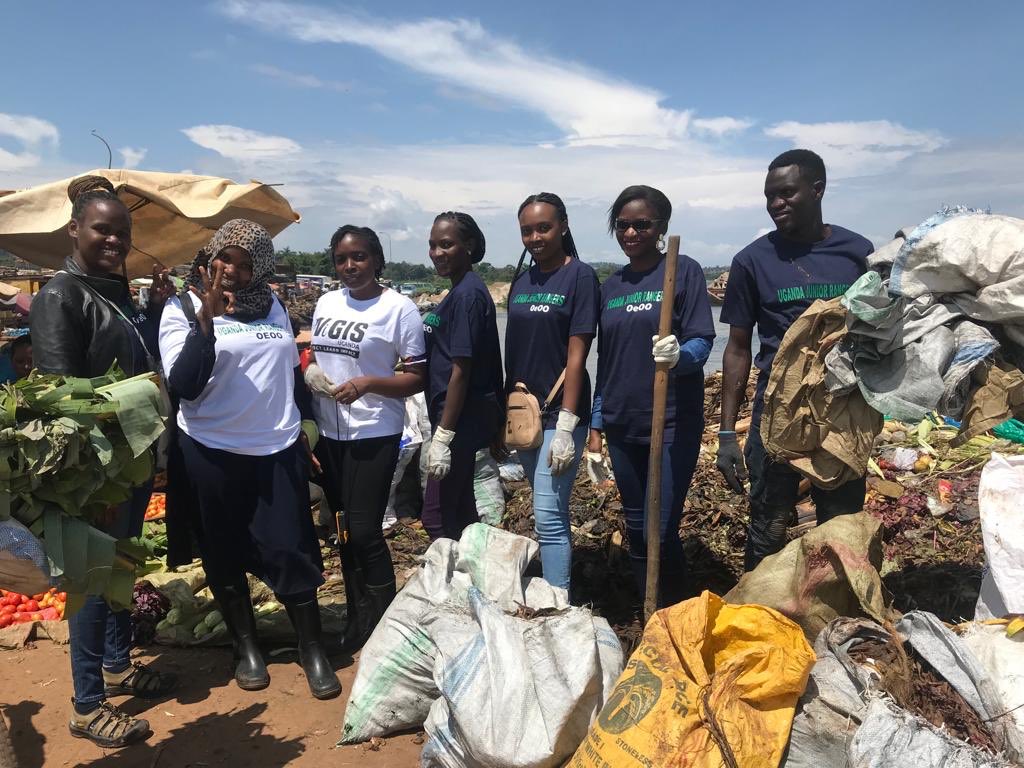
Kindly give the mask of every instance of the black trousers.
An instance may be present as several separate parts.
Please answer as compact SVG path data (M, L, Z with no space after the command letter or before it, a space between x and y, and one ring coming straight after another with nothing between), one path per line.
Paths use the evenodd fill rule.
M781 550L786 542L786 529L794 515L799 495L800 474L786 464L772 460L765 450L759 429L754 426L749 433L745 448L745 458L750 480L750 521L745 552L745 570L749 571L756 567L764 558ZM816 507L817 524L822 524L839 515L858 512L863 508L866 486L865 477L848 482L833 490L825 490L812 486L811 494Z
M178 436L194 512L193 525L209 584L215 589L244 584L246 571L260 577L282 598L313 593L323 582L323 564L310 510L308 482L309 460L300 440L279 453L266 456L248 456L210 448L180 431Z
M395 578L391 556L383 535L382 524L398 458L400 435L342 441L321 437L317 447L317 454L323 468L323 487L332 510L343 512L347 544L345 554L351 554L358 562L346 564L346 568L359 568L368 586L381 586L393 582Z

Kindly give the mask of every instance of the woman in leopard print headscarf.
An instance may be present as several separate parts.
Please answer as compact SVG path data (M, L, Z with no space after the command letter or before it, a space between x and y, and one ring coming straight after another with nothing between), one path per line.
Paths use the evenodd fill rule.
M240 218L224 224L197 256L188 280L189 290L168 303L161 322L160 346L169 392L177 410L175 434L168 449L168 489L167 502L168 564L175 565L192 562L191 539L197 541L208 583L218 601L236 649L235 679L240 688L253 691L269 685L269 674L259 649L246 572L263 579L285 606L298 635L299 659L314 697L336 696L341 687L321 643L321 626L316 590L324 581L320 550L309 511L309 473L317 432L309 393L304 384L288 315L269 287L274 266L272 242L264 227Z
M234 219L224 224L215 234L209 243L198 251L186 283L197 291L203 291L203 279L199 270L203 269L212 276L211 263L228 247L240 248L248 254L251 266L251 279L246 287L232 291L225 285L225 292L233 299L227 312L235 319L244 321L267 318L273 303L272 291L269 284L274 274L274 250L270 235L265 228L254 222L243 219Z

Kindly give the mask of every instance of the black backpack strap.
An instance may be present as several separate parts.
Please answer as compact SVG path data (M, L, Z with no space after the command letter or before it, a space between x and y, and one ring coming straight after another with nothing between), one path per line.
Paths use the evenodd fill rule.
M194 330L197 320L194 306L191 297L191 293L187 286L186 286L179 295L179 299L183 314L184 314L191 330Z

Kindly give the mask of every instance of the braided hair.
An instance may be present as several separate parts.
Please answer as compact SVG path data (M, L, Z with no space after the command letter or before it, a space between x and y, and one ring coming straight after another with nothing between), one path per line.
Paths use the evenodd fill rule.
M115 202L127 208L124 203L117 195L113 184L107 178L97 175L88 175L72 180L67 189L67 194L72 204L72 211L71 218L80 222L85 211L91 203L99 201Z
M554 207L558 213L559 221L568 223L568 218L566 208L560 197L553 193L543 192L529 196L519 207L517 216L521 215L524 209L528 206L535 203L545 203ZM571 231L566 223L566 230L562 237L562 247L565 254L578 259L579 255Z
M350 235L364 239L369 246L369 251L376 261L375 276L378 280L382 277L386 264L383 249L378 236L374 230L368 227L361 227L346 224L338 228L331 238L329 249L332 264L335 264L334 252L336 247L346 236Z
M473 240L474 246L470 252L471 263L479 263L485 254L486 244L485 237L476 222L468 213L448 211L437 215L434 221L435 225L438 221L446 220L455 224L463 240L467 245L467 251L469 242Z

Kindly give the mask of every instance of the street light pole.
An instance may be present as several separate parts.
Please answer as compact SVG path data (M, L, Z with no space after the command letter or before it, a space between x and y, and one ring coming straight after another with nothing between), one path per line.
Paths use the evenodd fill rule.
M105 146L107 150L108 154L108 169L112 169L112 153L111 148L107 141L101 136L100 136L94 128L91 132L91 134L102 142Z

